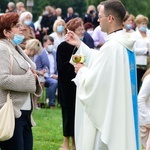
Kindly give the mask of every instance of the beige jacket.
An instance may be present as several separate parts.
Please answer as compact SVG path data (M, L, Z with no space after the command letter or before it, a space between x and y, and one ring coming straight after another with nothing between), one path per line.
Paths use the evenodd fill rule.
M31 68L35 69L36 67L34 62L26 55L22 49L18 46L15 47L10 41L3 39L1 40L0 41L0 108L3 106L6 101L6 96L8 92L9 91L10 91L11 97L13 101L13 102L15 117L18 118L21 116L21 112L20 110L27 98L28 93L35 93L38 95L40 95L42 91L41 87L38 83L37 85L34 76L29 67L29 63L31 66ZM11 50L13 58L12 74L10 74L10 55L8 49L8 48Z

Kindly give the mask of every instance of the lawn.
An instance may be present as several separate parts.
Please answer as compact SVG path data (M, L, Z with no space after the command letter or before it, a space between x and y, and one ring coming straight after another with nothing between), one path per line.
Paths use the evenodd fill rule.
M37 126L33 127L34 147L33 150L59 150L60 146L61 145L63 141L62 128L61 107L58 107L54 109L44 108L43 108L39 110L34 110L33 115L34 119L36 123L36 125Z
M39 110L34 110L33 115L33 117L36 123L36 125L37 126L33 127L34 147L34 150L58 150L63 141L62 128L62 127L61 108L50 109L48 108L43 108Z

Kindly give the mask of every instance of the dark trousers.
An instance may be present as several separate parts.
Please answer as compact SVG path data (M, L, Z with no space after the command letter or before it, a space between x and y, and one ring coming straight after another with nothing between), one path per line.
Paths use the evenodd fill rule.
M0 146L1 150L32 150L33 148L33 139L31 127L30 120L29 122L30 111L24 111L23 109L21 117L16 119L15 120L15 127L14 134L12 138L6 141L0 142Z
M55 96L58 85L58 80L51 78L46 78L45 87L47 88L46 91L47 98L49 98L49 106L55 106Z
M146 70L138 68L137 69L137 84L138 88L137 86L138 93L139 92L142 82L141 80Z

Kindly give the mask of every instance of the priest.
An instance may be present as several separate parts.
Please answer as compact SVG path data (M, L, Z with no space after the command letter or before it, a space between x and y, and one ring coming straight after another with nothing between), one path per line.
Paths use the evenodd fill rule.
M100 49L99 51L94 51L92 50L82 42L79 39L72 31L68 31L66 35L66 41L70 44L76 46L78 49L76 54L84 57L85 58L84 62L73 62L73 59L71 57L70 62L74 65L76 76L73 80L77 86L76 102L75 125L75 135L76 149L79 150L140 150L139 129L138 121L137 98L136 71L135 65L135 61L133 49L133 45L135 40L128 34L124 32L122 25L123 19L126 12L125 8L121 2L117 0L108 0L100 3L99 12L99 21L102 31L107 33L108 35L107 39L105 43Z

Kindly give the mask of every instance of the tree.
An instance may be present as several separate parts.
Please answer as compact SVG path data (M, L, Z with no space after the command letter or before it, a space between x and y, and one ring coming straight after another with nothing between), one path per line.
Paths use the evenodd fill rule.
M66 0L61 0L57 1L57 2L56 4L56 0L50 0L52 1L46 0L37 0L33 2L35 3L35 4L33 8L33 15L35 20L37 19L40 14L41 16L42 11L44 10L45 6L49 5L51 6L55 6L56 8L58 7L62 8L62 12L63 16L66 16L67 12L67 8L69 7L73 7L75 12L77 12L81 17L85 11L85 7L86 9L85 4L86 6L85 0L70 0L66 2Z
M92 4L92 6L93 4L96 8L100 2L104 0L68 0L70 1L62 0L34 0L34 6L32 10L33 16L34 21L37 20L38 16L41 15L42 11L44 10L45 6L49 5L62 8L63 12L63 15L66 15L67 11L67 8L70 7L70 6L74 8L75 12L76 12L81 16L79 17L83 17L83 15L86 11L87 7ZM122 2L125 6L128 12L133 14L134 15L142 14L150 18L150 13L149 8L150 4L150 0L141 0L143 1L135 0L121 0ZM7 7L8 2L10 2L10 0L1 0L0 11L0 13L4 13ZM16 3L19 1L26 2L26 0L11 0L11 1Z

